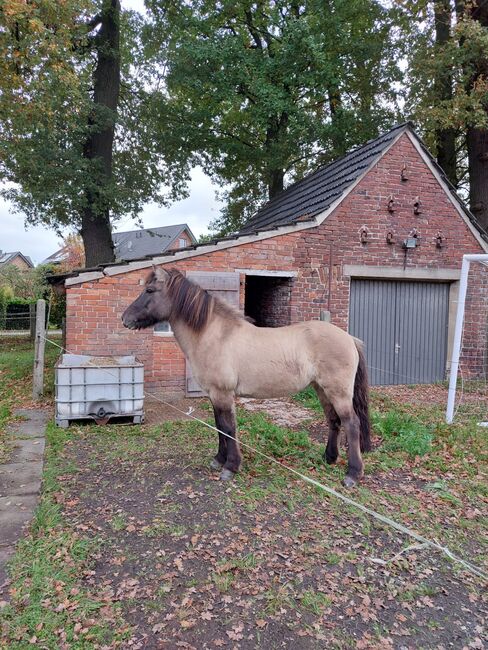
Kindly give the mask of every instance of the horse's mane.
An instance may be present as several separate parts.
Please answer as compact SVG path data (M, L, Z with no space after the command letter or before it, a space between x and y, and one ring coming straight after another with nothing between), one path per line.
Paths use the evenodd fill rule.
M167 281L167 290L173 306L173 313L183 320L193 331L200 332L207 324L213 314L219 314L229 321L238 321L243 319L242 315L234 308L218 298L211 296L208 292L189 280L179 271L175 269L170 269L166 271L169 277Z

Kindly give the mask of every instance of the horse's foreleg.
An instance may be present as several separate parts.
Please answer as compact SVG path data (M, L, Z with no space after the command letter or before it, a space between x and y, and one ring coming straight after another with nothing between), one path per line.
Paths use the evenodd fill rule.
M227 459L227 438L224 434L220 432L221 428L219 425L219 421L220 413L214 406L214 414L216 426L219 430L218 436L219 438L219 442L218 451L211 463L212 469L221 469L225 463Z
M230 404L219 404L218 402L213 405L217 430L219 429L219 447L219 452L215 458L216 461L220 462L220 458L224 458L220 454L222 448L225 445L226 456L223 463L223 467L220 478L223 480L230 480L239 469L241 461L241 456L236 431L236 426L235 407L233 402Z

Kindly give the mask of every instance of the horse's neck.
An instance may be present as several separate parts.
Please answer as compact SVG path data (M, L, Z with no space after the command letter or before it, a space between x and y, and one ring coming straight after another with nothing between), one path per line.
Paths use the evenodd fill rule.
M194 350L196 346L199 335L194 332L185 322L180 319L171 319L170 324L177 342L185 355L187 357L191 359Z

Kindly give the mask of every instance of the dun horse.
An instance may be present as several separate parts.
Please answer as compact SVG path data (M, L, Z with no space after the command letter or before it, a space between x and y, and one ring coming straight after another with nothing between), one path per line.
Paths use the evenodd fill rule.
M327 464L335 463L338 457L340 425L344 426L348 443L348 470L343 484L352 487L363 475L361 452L370 450L370 429L368 411L368 382L361 342L331 324L318 321L305 322L277 328L260 328L245 319L237 310L209 294L177 271L157 268L148 276L143 293L123 312L122 321L130 329L148 328L161 321L169 321L177 341L190 363L196 380L207 393L213 405L216 427L220 430L218 451L210 466L221 471L220 478L229 481L239 469L241 458L236 431L235 396L262 398L283 397L297 392L310 385L315 389L329 421L329 436L325 453Z

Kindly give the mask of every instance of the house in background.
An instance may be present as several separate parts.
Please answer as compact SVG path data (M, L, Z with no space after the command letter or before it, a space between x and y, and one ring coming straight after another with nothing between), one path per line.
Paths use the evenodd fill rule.
M161 227L135 230L126 232L114 233L113 238L115 249L116 259L119 261L128 261L147 256L156 255L169 251L188 247L196 244L197 240L186 223Z
M262 207L237 234L182 249L170 250L152 257L80 271L52 279L64 285L67 297L66 346L72 353L118 355L133 354L144 363L146 388L198 396L201 391L170 329L158 327L135 332L124 328L120 317L125 308L138 296L151 265L176 268L214 295L232 302L260 326L274 327L309 319L326 319L364 340L372 384L428 383L443 380L449 370L463 253L488 253L487 239L409 123L402 124L293 184ZM470 285L476 295L466 298L472 324L468 341L480 362L479 367L470 366L470 372L483 377L488 357L486 318L488 311L488 275Z
M115 248L116 261L129 261L149 256L162 254L168 251L184 248L194 245L198 242L186 223L168 226L144 229L140 229L124 232L116 233L112 235ZM68 247L64 246L44 260L41 264L60 264L65 261L68 255Z
M32 260L28 256L24 256L20 251L11 252L7 253L0 250L0 270L7 266L11 265L15 266L21 270L26 270L30 269L34 267Z

